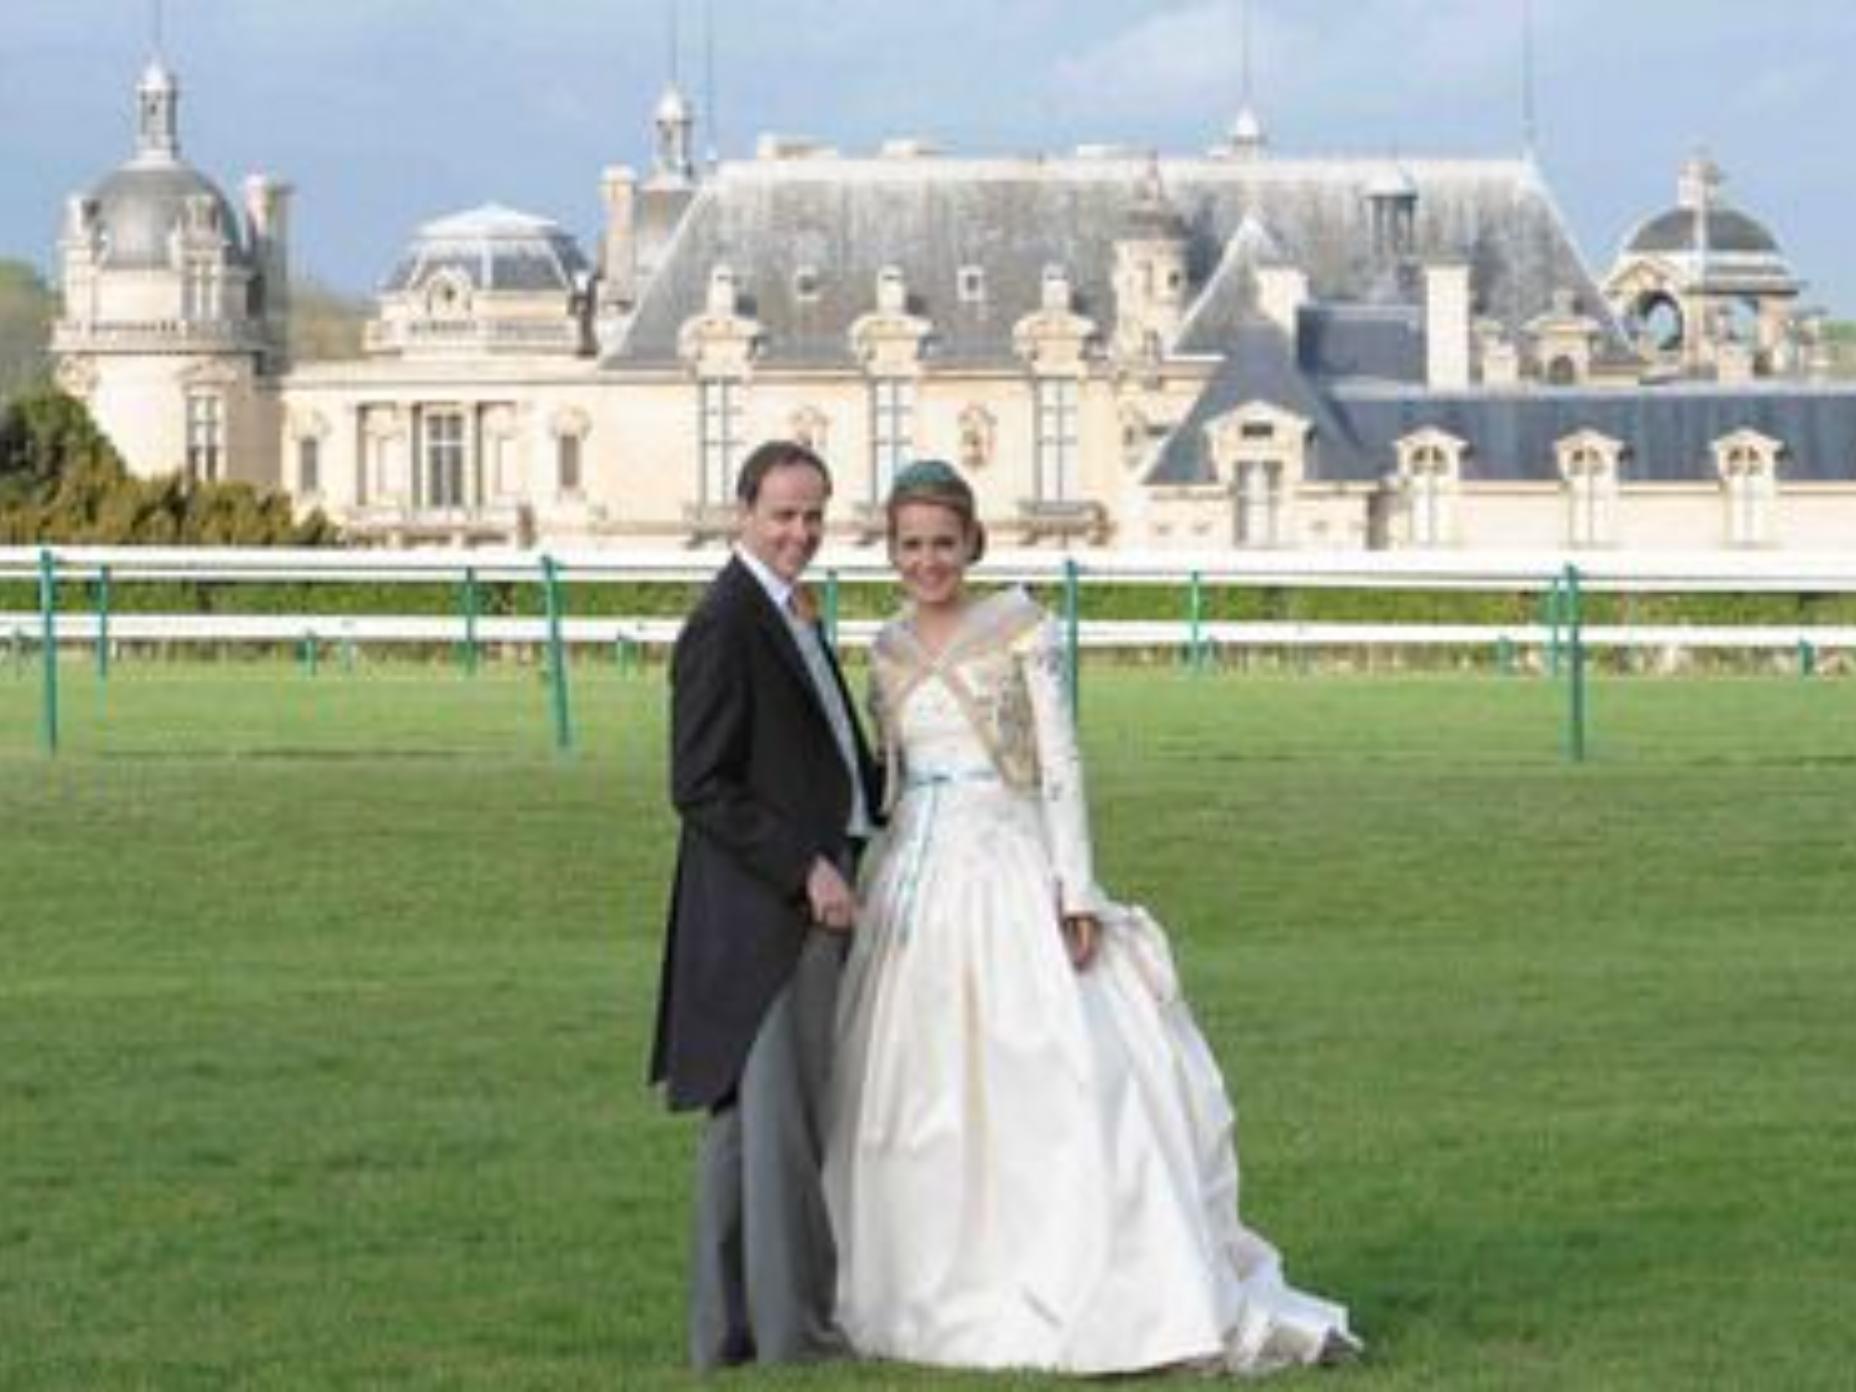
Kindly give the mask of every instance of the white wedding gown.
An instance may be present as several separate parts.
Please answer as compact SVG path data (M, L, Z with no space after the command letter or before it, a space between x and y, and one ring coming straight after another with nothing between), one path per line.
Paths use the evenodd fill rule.
M887 831L867 861L858 926L841 990L825 1189L839 1251L838 1320L859 1354L933 1364L1104 1373L1200 1362L1252 1373L1354 1349L1344 1308L1288 1288L1275 1250L1240 1223L1233 1115L1218 1067L1180 995L1165 935L1142 910L1107 903L1093 884L1082 784L1054 629L1027 596L1013 590L973 605L955 642L931 658L903 621L886 627L875 648L874 706L890 762L893 806ZM1058 927L1059 910L1098 912L1105 929L1097 960L1081 974L1070 965Z

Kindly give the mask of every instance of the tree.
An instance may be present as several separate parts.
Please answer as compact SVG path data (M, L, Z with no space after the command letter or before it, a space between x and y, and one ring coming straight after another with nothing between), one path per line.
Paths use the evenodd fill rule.
M190 484L176 473L143 480L130 474L111 442L97 427L82 403L51 388L15 398L0 417L0 545L56 541L79 544L268 545L321 546L339 544L339 531L319 510L298 521L286 495L240 483Z
M347 296L312 278L300 278L292 282L289 329L290 356L297 361L355 358L361 356L364 327L369 311L365 302Z
M55 297L35 267L17 259L0 259L0 402L46 379L49 370L48 345L50 324L55 312Z

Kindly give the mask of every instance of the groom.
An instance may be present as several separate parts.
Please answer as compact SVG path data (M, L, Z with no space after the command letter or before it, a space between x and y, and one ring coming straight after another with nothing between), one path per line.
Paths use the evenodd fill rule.
M687 619L672 659L671 792L681 825L651 1070L673 1109L709 1109L697 1163L689 1352L696 1367L819 1359L842 1349L831 1321L836 1262L818 1179L838 974L857 908L849 876L879 800L875 769L836 663L812 619L801 576L821 545L831 477L820 457L799 444L773 440L752 451L736 480L739 532L735 550Z

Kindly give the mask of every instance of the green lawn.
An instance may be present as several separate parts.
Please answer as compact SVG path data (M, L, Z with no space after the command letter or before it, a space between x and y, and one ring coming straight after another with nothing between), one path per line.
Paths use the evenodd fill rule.
M366 666L362 672L203 664L120 668L104 693L81 665L65 671L63 753L39 754L36 675L0 670L0 1388L637 1388L697 1386L680 1368L682 1260L691 1121L666 1116L641 1083L672 827L662 801L662 685L602 668L576 674L577 751L552 752L545 693L533 673ZM1275 1384L1356 1388L1842 1388L1856 1359L1856 856L1856 682L1604 680L1593 686L1592 762L1562 762L1560 692L1534 679L1207 677L1091 671L1084 701L1103 879L1170 923L1201 1020L1228 1068L1241 1107L1248 1217L1286 1249L1293 1279L1350 1303L1371 1350L1363 1366ZM1039 1381L846 1368L731 1378L745 1387L991 1389Z

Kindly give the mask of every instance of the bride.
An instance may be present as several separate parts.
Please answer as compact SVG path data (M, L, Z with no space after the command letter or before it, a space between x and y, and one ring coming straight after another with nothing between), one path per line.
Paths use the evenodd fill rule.
M1216 1063L1181 998L1165 936L1143 911L1108 901L1094 883L1081 772L1054 626L1021 589L973 598L963 580L985 544L970 488L948 464L922 460L899 473L887 503L890 553L912 605L880 632L873 653L872 705L889 772L889 828L867 865L860 917L841 990L825 1189L839 1251L838 1320L859 1354L933 1364L1110 1373L1183 1365L1247 1372L1344 1358L1358 1351L1343 1308L1286 1286L1276 1251L1239 1221L1232 1113Z

